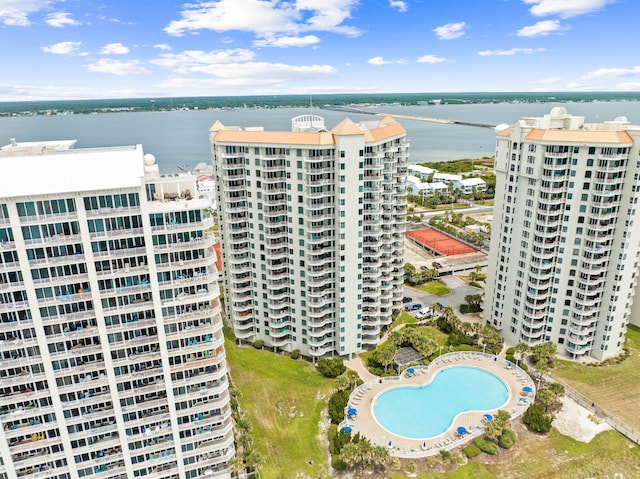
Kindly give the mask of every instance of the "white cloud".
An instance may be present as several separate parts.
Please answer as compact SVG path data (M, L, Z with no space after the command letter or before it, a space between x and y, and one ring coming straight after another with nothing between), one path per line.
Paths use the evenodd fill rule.
M459 22L455 23L451 23L443 25L438 27L433 30L438 38L442 40L448 40L455 39L461 37L465 34L465 30L467 26L465 22Z
M378 66L382 65L391 64L401 64L406 63L406 60L402 59L390 60L386 60L381 56L377 56L371 58L367 60L367 63Z
M519 53L526 54L530 54L539 53L547 50L544 48L539 48L535 49L529 48L514 48L509 50L489 50L479 51L477 55L484 56L512 56Z
M335 68L328 65L295 66L278 63L256 62L248 62L240 63L225 64L223 69L216 65L203 66L198 73L210 74L213 78L202 79L178 77L169 79L158 86L165 88L199 88L204 89L228 87L261 87L272 85L284 84L288 82L315 79L322 76L332 76L336 74Z
M530 13L535 16L541 17L550 16L558 16L562 18L566 18L573 17L597 11L602 9L607 5L615 2L615 0L522 0L526 4L533 5L530 9Z
M585 85L581 83L575 82L570 82L564 87L568 90L575 91L583 91L592 90L594 89L588 87Z
M75 54L80 48L83 45L82 42L76 42L69 41L65 42L61 42L48 46L40 47L45 52L54 54L67 55Z
M433 54L428 54L420 57L416 60L419 63L424 63L433 64L442 63L447 61L446 59Z
M269 36L255 41L254 45L258 47L303 47L313 45L319 43L320 39L314 35L307 35L302 37L292 36L287 36L273 37Z
M231 49L229 50L216 50L208 52L197 50L191 50L176 54L162 54L156 59L150 61L150 63L156 65L167 68L173 69L174 73L184 74L199 71L205 66L214 66L219 69L221 65L232 63L248 62L254 59L254 52L244 49Z
M154 48L165 51L169 51L172 50L171 46L165 43L160 43L162 44L158 44L154 45Z
M610 78L626 76L640 74L640 66L636 66L631 68L600 68L596 70L589 72L580 79L589 80L597 78Z
M81 25L81 23L71 18L71 13L65 12L57 12L48 15L45 21L48 25L59 28L63 28L65 26L74 26Z
M529 26L524 27L515 34L520 37L534 37L545 36L555 32L561 32L566 31L569 27L564 26L557 20L548 20L544 21L541 21Z
M260 38L280 35L290 36L307 31L329 31L351 36L359 35L360 31L354 27L343 24L357 4L358 0L298 0L294 2L278 2L270 0L221 0L186 4L180 13L181 19L170 22L164 31L170 35L179 36L200 30L208 30L223 32L234 30L251 32Z
M30 25L29 15L39 11L47 6L49 2L48 0L0 0L0 23L1 23L7 26L26 26Z
M130 49L121 43L113 43L104 45L100 50L99 53L105 55L121 55L129 53Z
M401 0L389 0L389 6L393 8L396 8L399 12L403 13L407 11L408 11L408 6L406 2Z
M146 74L150 74L151 72L142 66L139 61L135 60L129 61L121 61L110 59L100 59L95 63L87 65L87 70L91 72L112 74L120 76Z
M552 84L561 82L564 79L561 77L546 77L537 81L537 83L544 84Z
M624 83L617 84L616 89L626 91L636 91L640 90L640 82L624 82Z

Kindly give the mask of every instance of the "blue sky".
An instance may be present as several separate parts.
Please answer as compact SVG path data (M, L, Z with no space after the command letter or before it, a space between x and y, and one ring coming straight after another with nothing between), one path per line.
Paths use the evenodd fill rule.
M640 58L637 20L640 9L639 0L219 0L182 2L163 0L0 0L0 49L2 60L0 79L0 101L63 99L286 94L427 92L537 91L640 91Z

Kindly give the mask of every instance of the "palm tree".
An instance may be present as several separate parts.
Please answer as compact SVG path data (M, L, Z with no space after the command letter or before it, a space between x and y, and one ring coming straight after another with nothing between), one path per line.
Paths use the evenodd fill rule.
M349 388L350 386L350 381L345 372L345 374L339 375L339 376L335 378L335 386L337 391L343 391Z
M388 367L392 364L396 357L397 349L392 343L386 343L383 347L378 350L378 360L385 368L385 373L388 369Z

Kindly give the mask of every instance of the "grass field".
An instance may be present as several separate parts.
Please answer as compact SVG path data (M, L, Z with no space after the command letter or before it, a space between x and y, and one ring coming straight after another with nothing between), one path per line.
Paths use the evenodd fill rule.
M328 479L326 434L319 429L322 412L335 382L319 375L309 363L251 348L241 348L227 340L226 347L233 383L242 393L239 402L253 426L254 447L267 461L260 469L262 479L314 478ZM480 455L469 463L450 472L428 472L420 461L418 479L615 479L640 478L640 449L615 431L604 432L589 443L578 442L553 430L549 435L543 436L523 431L515 448L494 457ZM640 330L629 327L627 345L631 352L630 358L620 364L603 367L592 367L561 361L552 373L609 411L614 412L629 424L639 424L636 416L640 403ZM402 479L407 476L402 472L389 470L383 475L365 473L359 477ZM433 328L425 328L425 333L442 345L447 337Z
M559 361L556 367L551 371L551 375L561 380L595 403L599 407L636 430L640 430L640 417L637 413L640 409L640 331L637 327L629 326L628 328L626 345L630 352L630 357L619 364L597 367L586 366L567 361Z
M614 478L627 479L640 477L640 447L633 445L622 436L614 431L609 431L602 433L589 443L581 443L553 430L547 437L529 434L517 443L514 449L507 454L503 451L490 462L485 463L487 456L482 454L467 464L451 472L424 472L418 475L418 479L583 479L588 478L597 479ZM406 477L402 472L392 472L387 476L391 479L401 479Z
M267 461L260 469L261 479L278 479L294 477L297 473L302 472L313 478L327 478L327 438L318 431L322 413L334 384L334 380L323 378L310 363L251 348L237 346L227 339L225 346L234 386L242 392L238 402L253 426L254 447Z
M438 281L431 281L418 286L413 286L415 289L435 295L439 296L443 296L451 294L451 289L442 283Z

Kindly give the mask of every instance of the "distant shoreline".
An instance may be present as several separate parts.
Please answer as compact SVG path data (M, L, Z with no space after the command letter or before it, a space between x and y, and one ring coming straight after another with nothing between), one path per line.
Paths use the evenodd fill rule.
M579 103L640 101L640 92L547 92L543 93L452 93L376 94L304 95L229 97L140 98L125 99L0 102L0 117L31 116L46 116L132 112L147 112L209 110L233 111L238 110L279 109L295 108L325 105L357 107L361 109L393 106L464 105L474 104L525 103Z

